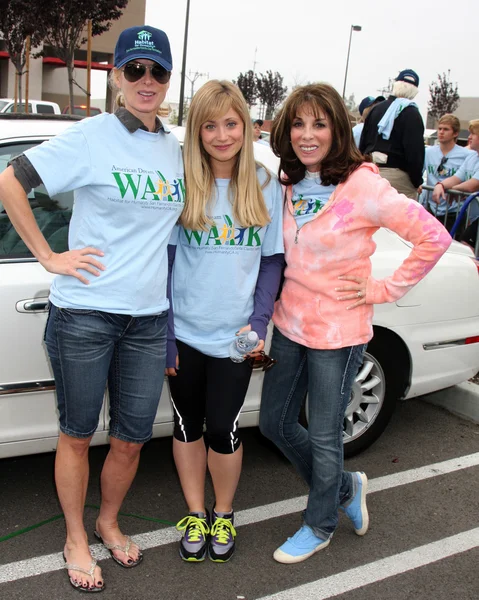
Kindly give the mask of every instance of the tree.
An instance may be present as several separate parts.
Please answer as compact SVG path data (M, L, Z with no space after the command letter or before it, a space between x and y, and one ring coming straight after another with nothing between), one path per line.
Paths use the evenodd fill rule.
M253 71L249 70L244 74L240 73L236 81L233 80L233 83L238 86L242 93L250 109L256 102L258 95L255 76Z
M428 103L428 111L430 115L436 119L438 119L447 113L453 113L458 106L460 97L458 93L458 87L456 82L455 86L450 80L450 72L448 69L448 73L438 74L438 81L430 83L429 90L431 97Z
M41 44L42 38L40 33L37 28L37 22L36 15L29 0L0 0L0 31L2 32L11 61L15 67L17 75L17 90L19 103L22 99L22 78L27 56L27 37L30 36L30 46L35 47Z
M74 55L76 50L87 41L85 30L90 19L92 23L92 35L97 36L109 30L113 21L121 18L122 10L128 5L128 0L83 0L79 2L75 0L32 0L30 6L34 3L40 30L44 39L44 43L49 45L55 55L66 63L69 87L70 113L74 105L73 84L79 85L75 82L73 75L74 69Z
M277 72L267 71L266 74L261 74L255 78L258 92L258 96L262 103L266 108L265 119L272 119L274 114L275 109L279 106L286 96L287 90L286 86L283 87L283 77Z
M169 123L173 125L178 125L178 121L179 117L178 112L175 108L171 113L169 117ZM183 121L186 122L189 110L189 104L187 99L186 98L183 107Z

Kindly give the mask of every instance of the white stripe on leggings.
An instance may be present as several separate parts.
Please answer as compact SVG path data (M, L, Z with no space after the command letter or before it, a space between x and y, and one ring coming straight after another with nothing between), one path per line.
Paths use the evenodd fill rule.
M240 414L243 407L243 405L242 405L239 410L233 423L233 428L231 433L230 436L232 447L232 453L234 453L234 444L235 432L237 431L238 427L238 423Z
M177 414L179 421L180 428L183 433L184 441L188 442L184 425L184 423L183 419L181 415L177 409L175 404L173 400L173 398L171 398L172 405L176 414Z

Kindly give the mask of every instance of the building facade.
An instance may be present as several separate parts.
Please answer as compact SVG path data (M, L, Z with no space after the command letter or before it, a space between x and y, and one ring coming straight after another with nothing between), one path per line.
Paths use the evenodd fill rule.
M101 103L100 110L110 110L112 103L111 91L107 87L107 77L112 67L114 48L118 37L121 31L129 27L143 25L145 21L145 6L146 0L129 0L121 18L113 22L110 30L101 35L92 38L92 82L96 82L96 87L103 88L103 93L98 101L93 95L90 102L93 107ZM44 48L46 56L36 59L30 58L29 79L29 98L57 102L62 109L69 104L68 79L67 70L63 62L56 58L48 47ZM0 98L15 98L15 68L7 53L5 43L0 39ZM74 79L78 85L74 85L74 104L86 105L87 72L86 68L87 54L86 44L75 52L75 64ZM22 88L24 97L25 81L24 75Z

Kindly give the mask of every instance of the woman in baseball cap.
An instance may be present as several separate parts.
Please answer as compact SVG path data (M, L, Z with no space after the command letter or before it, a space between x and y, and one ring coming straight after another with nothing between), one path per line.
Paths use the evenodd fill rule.
M114 59L114 68L110 75L110 86L117 91L116 103L117 107L124 107L130 112L142 120L146 120L145 124L151 132L156 127L157 119L157 113L166 96L172 69L172 59L169 41L165 32L150 26L139 26L126 29L120 35L115 48Z
M55 275L50 292L50 308L44 337L55 379L60 428L55 471L56 487L65 517L67 534L63 552L70 585L82 592L100 592L105 588L101 570L91 554L83 520L84 505L88 483L88 448L98 426L107 384L109 392L109 424L110 448L101 475L102 500L94 532L116 563L125 568L134 568L144 559L139 546L121 531L118 519L121 504L135 476L143 443L150 439L164 379L169 301L167 297L167 243L184 206L184 178L181 151L178 141L162 124L156 114L167 93L172 66L170 47L165 32L144 25L123 30L117 42L111 81L121 93L124 104L112 114L107 112L81 120L47 142L26 150L0 176L0 197L12 223L43 267ZM50 196L73 190L74 206L69 226L68 251L64 252L51 245L38 227L26 195L42 182Z

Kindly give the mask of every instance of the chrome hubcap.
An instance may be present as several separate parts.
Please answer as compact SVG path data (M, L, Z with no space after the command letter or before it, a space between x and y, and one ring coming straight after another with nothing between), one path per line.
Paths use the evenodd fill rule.
M372 424L380 413L384 401L385 391L385 375L378 361L371 355L366 352L364 356L363 364L354 381L351 397L346 410L344 422L343 438L344 444L356 439L362 435Z

